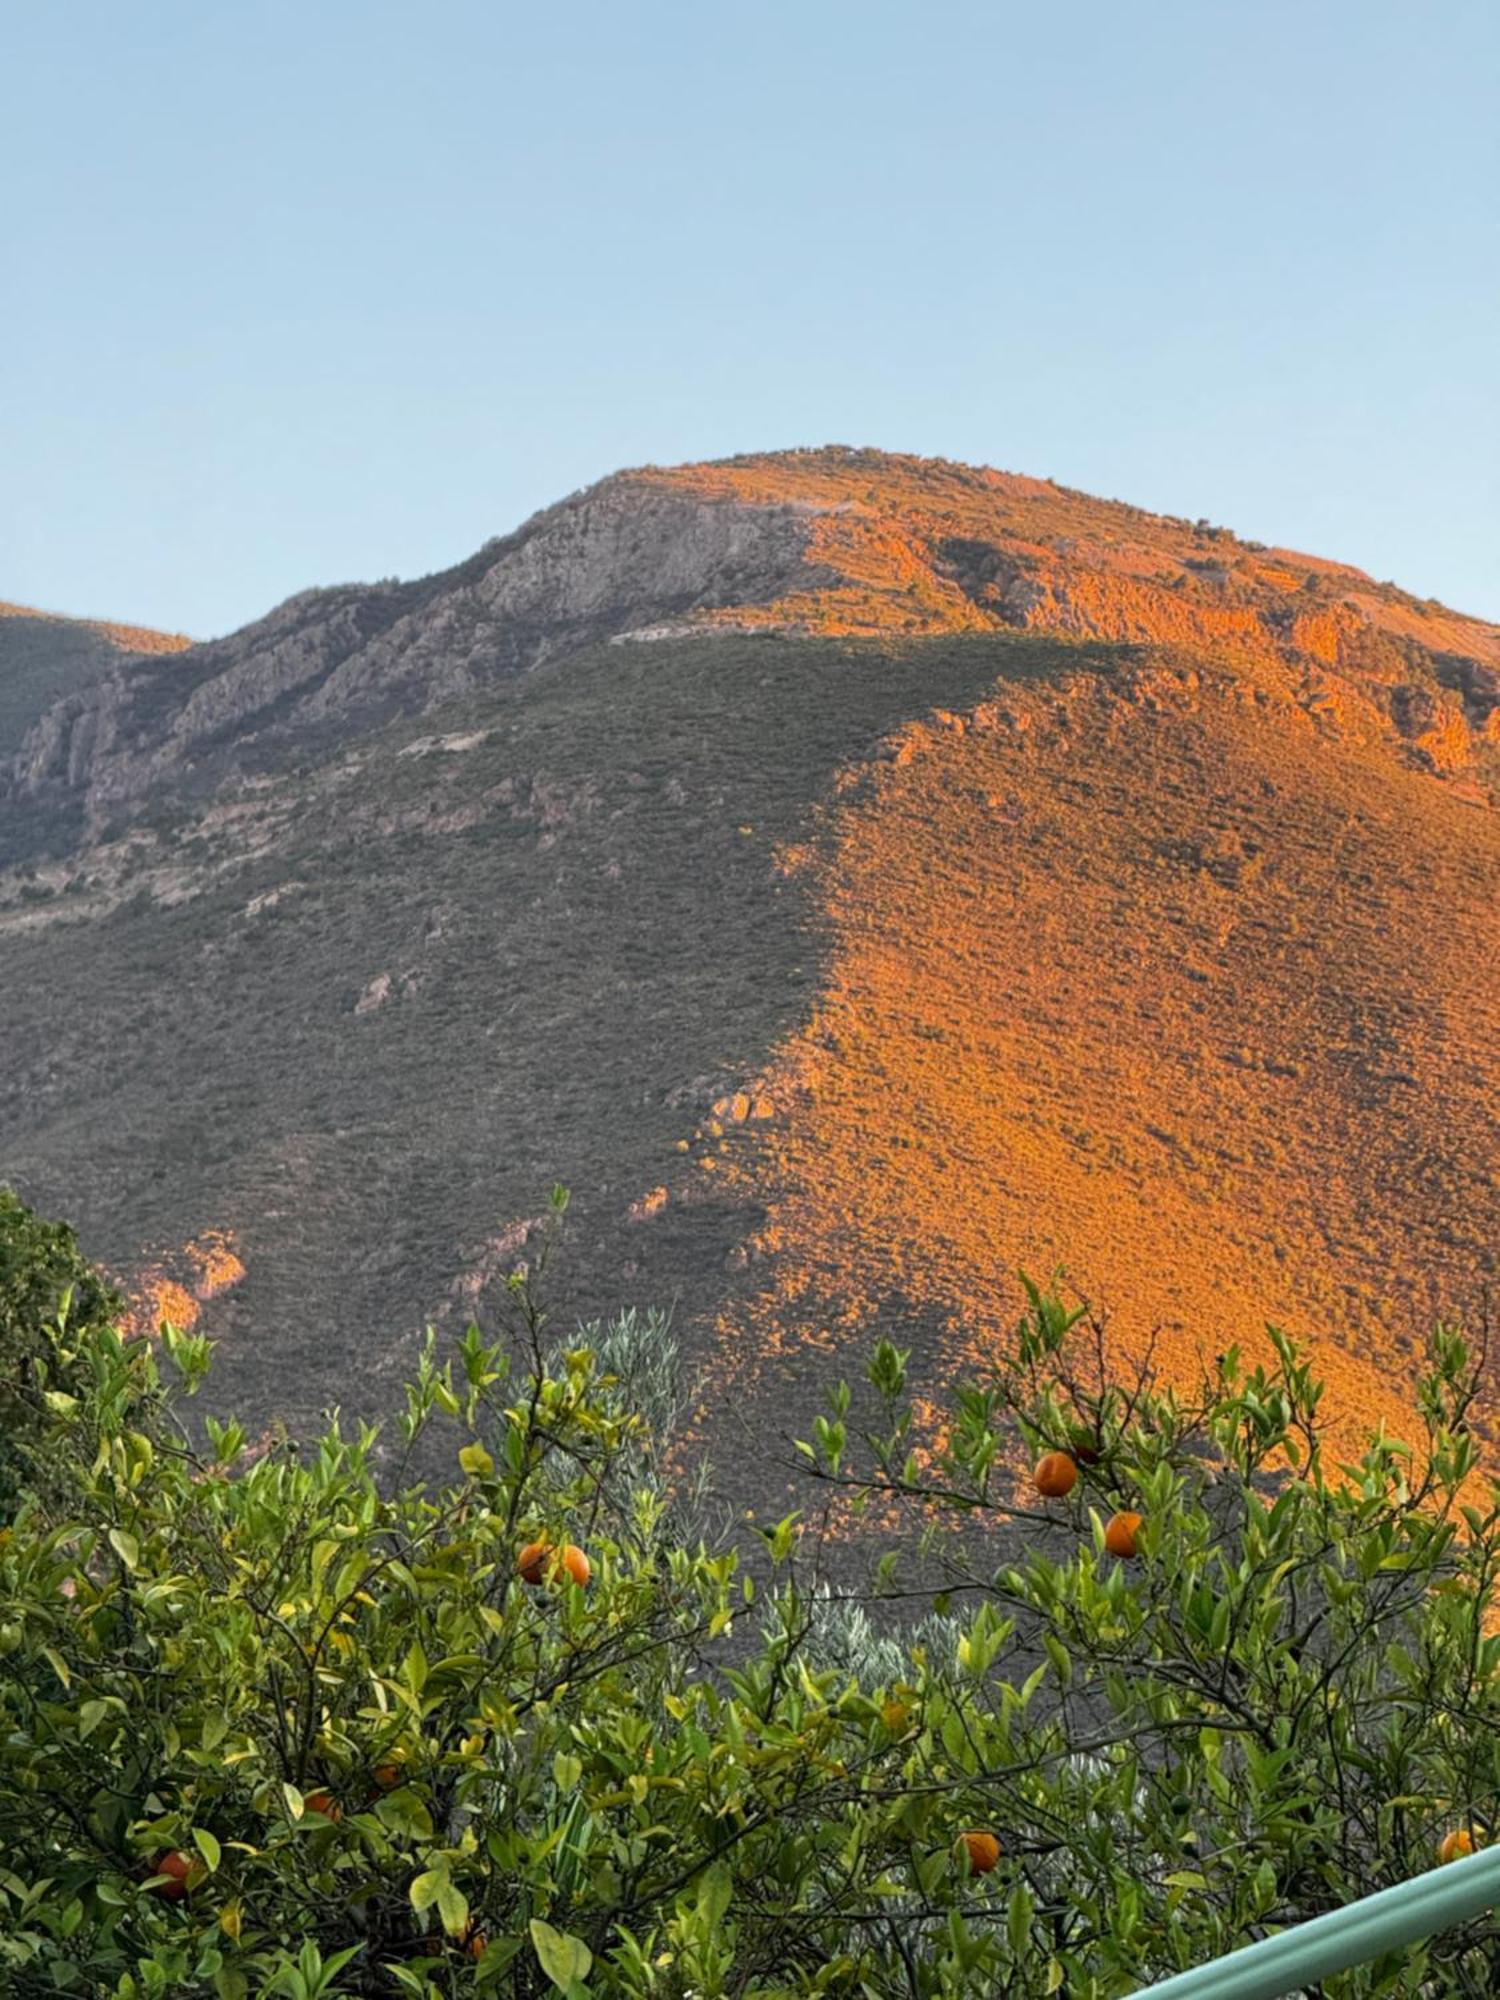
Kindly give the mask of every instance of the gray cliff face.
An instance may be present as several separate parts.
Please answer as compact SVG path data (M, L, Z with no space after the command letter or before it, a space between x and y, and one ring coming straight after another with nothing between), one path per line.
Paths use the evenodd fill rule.
M802 569L810 516L803 508L702 500L619 475L547 511L453 569L415 582L340 587L303 593L234 635L168 657L126 656L52 706L28 732L8 768L0 764L0 809L65 815L92 829L145 796L200 794L234 773L264 767L400 713L422 713L494 679L638 627L699 611L764 601L784 592Z

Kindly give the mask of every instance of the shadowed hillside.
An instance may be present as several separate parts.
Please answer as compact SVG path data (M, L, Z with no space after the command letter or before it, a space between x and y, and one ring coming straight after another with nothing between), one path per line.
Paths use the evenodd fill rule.
M17 749L28 733L57 702L108 673L122 654L161 655L185 650L191 643L187 638L108 622L64 618L0 602L0 767Z
M849 1341L903 1326L933 1372L1004 1338L1016 1307L1010 1273L1063 1259L1135 1354L1151 1334L1179 1377L1272 1313L1315 1340L1352 1418L1402 1420L1414 1337L1437 1310L1472 1311L1494 1266L1497 1200L1494 779L1500 634L1349 570L1007 474L838 450L617 475L434 579L306 594L233 638L79 680L24 735L6 783L13 871L0 879L6 1061L0 1073L0 1174L79 1222L86 1244L123 1272L162 1272L197 1242L227 1243L242 1279L186 1287L223 1344L220 1394L301 1420L327 1400L375 1409L424 1317L460 1318L515 1263L554 1178L576 1190L563 1310L668 1301L712 1385L706 1423L740 1497L776 1497L764 1450Z

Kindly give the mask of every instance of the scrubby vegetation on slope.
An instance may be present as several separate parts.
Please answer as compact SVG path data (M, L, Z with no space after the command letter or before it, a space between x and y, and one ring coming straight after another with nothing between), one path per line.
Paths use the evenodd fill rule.
M1447 1309L1469 1311L1496 1270L1500 1134L1485 1056L1500 1040L1500 991L1491 977L1500 876L1496 817L1366 738L1229 668L1156 651L1001 632L892 642L731 635L594 649L179 816L139 825L26 883L0 877L1 1169L42 1206L68 1207L110 1266L145 1289L212 1228L230 1230L247 1279L205 1303L205 1326L225 1338L207 1401L305 1426L332 1396L363 1417L384 1409L407 1341L513 1253L547 1179L576 1187L575 1226L589 1249L561 1279L579 1317L670 1299L686 1355L715 1381L704 1422L737 1502L781 1510L768 1458L721 1427L725 1411L772 1438L837 1352L888 1332L914 1344L932 1383L1008 1331L996 1267L1076 1265L1132 1353L1154 1325L1190 1380L1199 1346L1256 1342L1268 1316L1305 1338L1357 1428L1409 1407L1417 1365L1409 1334ZM734 1099L767 1100L774 1116L736 1119Z
M1495 979L1500 822L1437 783L1235 674L1180 655L1128 654L923 716L837 787L787 862L818 914L828 953L816 1000L758 1078L782 1112L760 1145L730 1142L720 1174L730 1190L763 1199L761 1286L723 1307L718 1379L789 1405L789 1381L814 1382L831 1344L862 1340L895 1296L958 1366L1002 1337L1006 1311L990 1282L997 1257L1087 1272L1090 1295L1112 1303L1121 1364L1155 1328L1165 1366L1189 1383L1205 1346L1259 1343L1268 1317L1308 1338L1354 1432L1399 1423L1417 1375L1412 1330L1492 1282L1500 1207L1500 1105L1484 1050L1500 1046L1500 984Z
M1377 1436L1350 1467L1329 1456L1318 1381L1282 1336L1265 1371L1224 1353L1193 1396L1120 1372L1086 1313L1033 1285L1013 1341L955 1394L934 1446L916 1448L906 1356L882 1342L860 1390L836 1386L804 1447L808 1509L754 1537L716 1535L700 1484L662 1471L680 1395L664 1324L631 1316L560 1339L544 1307L561 1194L541 1248L507 1286L501 1327L422 1356L383 1462L371 1431L252 1441L234 1421L185 1428L179 1399L202 1384L210 1345L191 1335L122 1340L71 1239L9 1200L0 1209L0 1359L14 1477L0 1539L0 1988L15 1996L316 1995L788 1996L1125 1995L1146 1979L1403 1877L1488 1836L1500 1806L1500 1640L1489 1633L1500 1511L1475 1491L1474 1358L1456 1332L1439 1330L1413 1422L1415 1448ZM1500 1929L1487 1921L1344 1979L1340 1996L1490 1993ZM864 1511L889 1546L869 1586L823 1583L812 1522L825 1494ZM441 1448L452 1477L419 1481L413 1454Z

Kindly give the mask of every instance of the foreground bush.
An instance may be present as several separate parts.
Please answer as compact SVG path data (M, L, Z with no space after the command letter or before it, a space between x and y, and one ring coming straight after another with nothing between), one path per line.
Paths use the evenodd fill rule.
M1327 1463L1317 1384L1284 1340L1274 1371L1245 1371L1231 1353L1191 1407L1145 1380L1114 1387L1096 1328L1035 1287L1009 1361L959 1393L943 1438L917 1437L896 1349L876 1351L857 1438L843 1388L803 1450L809 1479L878 1514L894 1551L877 1574L878 1604L807 1588L797 1523L786 1520L755 1549L758 1590L732 1550L703 1540L658 1466L674 1396L664 1327L629 1319L558 1349L531 1278L514 1282L507 1329L423 1358L389 1438L332 1427L305 1451L212 1422L196 1447L175 1414L209 1367L207 1344L167 1333L163 1359L62 1298L26 1333L36 1478L0 1542L0 1986L5 1994L713 1996L1115 1994L1432 1864L1445 1835L1485 1840L1500 1784L1496 1650L1484 1622L1500 1541L1494 1509L1464 1510L1474 1372L1460 1339L1442 1332L1421 1401L1422 1451L1376 1439L1349 1477ZM1497 1934L1486 1924L1339 1984L1345 1995L1488 1993ZM410 1465L440 1447L454 1470L445 1486L416 1479Z
M23 1204L11 1188L0 1186L0 1525L9 1520L23 1487L45 1483L53 1413L46 1400L73 1390L72 1370L61 1362L46 1333L66 1294L71 1323L78 1334L112 1321L123 1311L125 1300L85 1260L69 1225L43 1220Z

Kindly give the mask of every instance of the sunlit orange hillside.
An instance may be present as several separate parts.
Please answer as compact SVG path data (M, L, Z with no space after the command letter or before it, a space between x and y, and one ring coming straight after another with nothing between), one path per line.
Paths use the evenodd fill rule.
M100 637L117 650L133 653L150 654L181 652L193 643L188 637L108 620L66 618L18 604L0 602L0 619L35 621L51 626L82 628Z
M976 1362L1014 1323L1015 1295L1000 1273L1065 1264L1079 1288L1112 1312L1123 1361L1156 1337L1158 1356L1183 1383L1231 1339L1255 1347L1268 1317L1316 1340L1350 1420L1408 1427L1418 1335L1438 1313L1474 1310L1495 1267L1497 1204L1497 825L1487 798L1500 745L1500 631L1326 562L1000 472L854 453L758 457L646 475L704 496L808 509L807 576L768 604L711 611L712 623L878 638L1021 628L1138 648L1101 666L1088 654L1046 689L1010 687L958 710L931 709L837 776L813 837L782 850L780 867L803 876L828 953L817 1001L750 1086L781 1109L767 1136L728 1115L694 1161L765 1212L746 1249L766 1277L719 1314L716 1379L783 1404L900 1311L933 1327L951 1366Z
M714 610L714 623L858 636L1021 629L1204 651L1243 662L1275 662L1287 690L1312 711L1337 712L1345 726L1387 724L1419 763L1452 773L1467 772L1500 748L1500 629L1408 595L1349 566L1240 541L1227 531L1081 495L1032 478L938 461L840 450L760 456L633 475L706 498L755 507L794 505L809 516L803 575L770 603Z
M1500 1041L1494 896L1500 853L1494 814L1226 670L1156 660L924 718L898 734L888 760L849 774L813 840L782 857L808 876L830 948L818 1001L755 1082L782 1110L767 1139L731 1148L722 1168L767 1214L755 1240L769 1280L722 1318L722 1368L741 1393L798 1348L846 1347L899 1298L928 1316L951 1363L978 1361L1013 1325L1016 1298L1000 1272L1065 1264L1079 1287L1112 1310L1121 1351L1138 1354L1156 1328L1163 1360L1182 1382L1231 1338L1253 1344L1267 1316L1317 1339L1345 1412L1402 1428L1409 1419L1413 1340L1438 1313L1474 1306L1494 1265L1499 1147L1493 1058Z
M1418 1342L1438 1313L1481 1321L1499 1233L1500 631L1341 566L1002 472L838 448L616 474L433 578L305 593L225 641L115 663L28 723L0 785L0 937L0 1175L75 1222L97 1256L141 1279L148 1317L172 1306L223 1339L216 1381L253 1421L384 1407L424 1321L487 1314L555 1180L574 1192L554 1307L563 1320L662 1304L706 1383L700 1430L737 1498L784 1500L777 1447L880 1332L911 1345L921 1394L1009 1337L1018 1271L1056 1266L1107 1312L1122 1369L1150 1342L1180 1382L1231 1340L1254 1350L1269 1318L1316 1344L1345 1419L1410 1430Z

